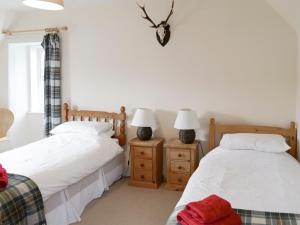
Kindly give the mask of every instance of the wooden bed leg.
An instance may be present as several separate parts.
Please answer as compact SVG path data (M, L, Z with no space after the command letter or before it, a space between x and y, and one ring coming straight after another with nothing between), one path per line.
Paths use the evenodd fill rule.
M68 121L69 115L68 117L69 111L69 107L67 103L64 103L63 106L63 121L66 122Z
M289 140L289 144L291 147L290 154L297 159L297 133L296 126L295 122L291 122L290 125L290 130L291 132Z
M120 122L120 132L118 137L119 141L119 143L121 146L125 145L126 141L126 129L125 131L126 123L126 112L125 112L126 110L124 106L123 105L120 109L120 111L121 111L119 116Z

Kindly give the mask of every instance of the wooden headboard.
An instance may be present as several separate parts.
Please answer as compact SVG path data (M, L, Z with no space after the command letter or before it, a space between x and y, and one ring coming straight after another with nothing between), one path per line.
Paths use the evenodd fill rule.
M110 112L97 111L79 110L72 110L70 109L68 104L66 102L63 107L63 120L66 121L73 121L78 120L82 121L86 120L91 121L99 121L112 122L113 125L113 129L116 133L114 137L119 139L119 144L123 147L126 143L126 131L125 127L126 123L126 117L125 108L123 105L120 109L120 113Z
M278 134L284 136L287 140L288 143L291 147L290 151L289 149L289 154L293 156L295 158L297 158L297 132L295 122L291 122L290 127L291 128L282 128L266 126L262 126L240 125L226 125L216 124L215 119L211 117L210 121L209 130L209 137L208 150L210 151L217 147L219 143L219 141L223 134L230 133L251 133L274 134Z

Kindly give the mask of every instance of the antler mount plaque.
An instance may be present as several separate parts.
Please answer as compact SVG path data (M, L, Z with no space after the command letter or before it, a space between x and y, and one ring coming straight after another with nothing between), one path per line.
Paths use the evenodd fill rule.
M166 20L160 22L158 25L155 23L153 21L149 16L146 11L145 6L138 5L142 10L144 14L145 15L141 17L147 20L152 24L151 28L155 28L156 30L156 36L158 41L163 47L169 42L171 34L170 27L169 23L168 22L173 13L174 5L174 0L173 0L171 10Z

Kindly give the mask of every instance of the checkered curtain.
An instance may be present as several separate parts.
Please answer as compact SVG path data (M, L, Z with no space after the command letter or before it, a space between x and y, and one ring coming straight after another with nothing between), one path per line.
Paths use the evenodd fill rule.
M44 41L43 39L42 45L45 51L45 59L44 82L44 94L45 126L45 132L46 136L49 136L49 133L53 128L61 123L61 66L60 45L60 41L58 33L49 33L44 36Z

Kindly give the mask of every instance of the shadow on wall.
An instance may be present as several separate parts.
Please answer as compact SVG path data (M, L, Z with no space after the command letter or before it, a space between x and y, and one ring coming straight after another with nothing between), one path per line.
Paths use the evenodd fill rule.
M162 137L166 139L164 140L167 140L171 138L177 137L177 131L174 127L174 123L176 118L176 112L159 110L155 110L154 113L157 124L157 128L152 128L153 130L153 137ZM132 138L136 137L136 135L137 127L132 126L131 123L133 117L136 110L136 108L135 108L130 111L132 112L127 112L127 136L129 141Z
M215 117L216 123L235 124L248 124L247 119L237 116L230 115L228 114L213 112L206 112L204 115L199 118L200 124L200 129L198 132L198 134L197 139L201 140L201 141L205 155L208 151L208 147L209 131L209 127L210 119Z
M298 151L297 152L298 155L297 156L298 161L300 162L300 143L299 138L298 136L297 147ZM298 133L299 135L299 132Z
M156 118L158 126L158 128L155 132L155 136L159 137L163 137L167 140L178 136L178 129L177 131L174 127L174 123L176 118L177 112L172 111L160 110L156 110L155 113Z
M203 8L202 6L203 2L199 1L194 1L196 2L190 2L189 4L185 4L181 5L180 9L177 10L179 11L177 14L176 27L184 26L187 22L192 16L192 15L196 14Z

